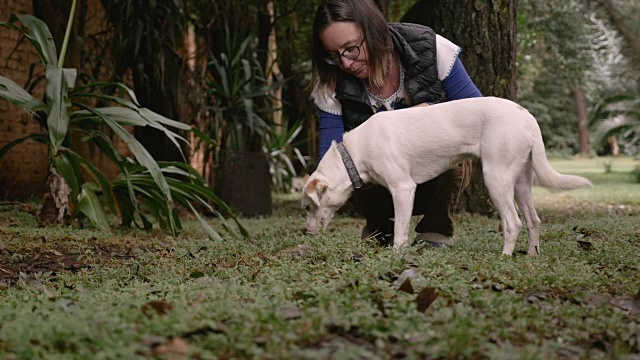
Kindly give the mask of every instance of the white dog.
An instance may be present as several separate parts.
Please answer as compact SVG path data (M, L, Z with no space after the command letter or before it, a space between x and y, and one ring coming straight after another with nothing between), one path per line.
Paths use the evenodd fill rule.
M534 172L540 185L553 189L568 190L592 185L590 181L582 177L561 174L552 169L547 160L540 130L535 118L523 107L509 100L491 97L484 97L452 101L431 106L411 108L377 113L357 128L344 134L343 148L334 142L304 186L301 203L306 212L306 231L313 234L326 229L336 210L348 200L354 188L370 182L386 186L392 195L395 215L394 248L397 249L407 244L416 186L436 177L466 158L479 157L483 165L483 176L491 198L501 217L504 235L503 254L511 255L515 248L516 240L522 225L514 203L514 197L527 223L529 243L528 255L539 255L539 233L540 221L534 207L531 190Z

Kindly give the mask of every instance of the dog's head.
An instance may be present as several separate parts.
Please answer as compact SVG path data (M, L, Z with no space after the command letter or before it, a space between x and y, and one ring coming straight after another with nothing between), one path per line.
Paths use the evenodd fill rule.
M323 175L316 172L310 176L303 188L301 200L301 207L306 211L306 229L307 233L314 234L326 229L337 210L348 200L349 192L339 191L332 187L327 178Z

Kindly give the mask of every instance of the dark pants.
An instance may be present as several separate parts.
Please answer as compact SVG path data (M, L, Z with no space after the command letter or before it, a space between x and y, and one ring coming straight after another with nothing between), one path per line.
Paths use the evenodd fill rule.
M420 222L416 225L415 231L419 233L434 232L450 237L453 235L453 221L452 217L458 202L461 193L469 183L471 174L471 161L466 161L430 181L417 185L412 215L424 215ZM375 232L379 234L378 238L393 234L393 221L389 219L394 217L394 209L391 193L386 189L378 184L369 188L356 190L354 194L357 206L366 220L368 232L371 233Z

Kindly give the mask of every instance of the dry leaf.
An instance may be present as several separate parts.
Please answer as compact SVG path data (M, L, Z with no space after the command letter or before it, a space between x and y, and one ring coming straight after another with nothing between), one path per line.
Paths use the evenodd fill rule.
M141 307L142 312L149 318L155 314L161 316L165 315L173 309L173 305L169 303L161 301L150 301Z
M418 295L415 301L417 302L418 311L423 312L427 310L437 297L437 292L435 288L427 287L422 290Z
M278 313L284 318L288 320L296 319L301 317L303 316L303 312L298 308L294 306L283 306L278 309Z
M300 244L280 251L275 255L278 256L289 256L302 257L306 256L310 249L311 248L307 245Z
M173 357L169 356L168 358L177 359L183 358L182 356L188 354L189 343L185 340L181 338L175 337L168 342L163 344L158 345L153 349L153 353L155 356L160 355L178 355L178 357Z
M401 285L398 290L398 291L402 291L407 293L410 294L414 294L414 290L409 277L407 277Z
M202 292L191 302L190 306L192 307L196 307L206 299L206 295Z
M577 242L580 249L584 250L585 251L590 251L594 248L593 247L591 242L578 240Z
M379 294L374 294L372 298L376 305L378 310L379 310L384 318L388 318L387 317L386 311L384 307L384 302L382 298Z
M142 344L152 349L166 342L166 338L159 336L150 336L143 340Z

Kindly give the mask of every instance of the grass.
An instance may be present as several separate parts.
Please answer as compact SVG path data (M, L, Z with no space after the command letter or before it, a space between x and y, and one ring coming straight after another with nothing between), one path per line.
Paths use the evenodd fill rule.
M489 358L494 359L601 358L637 359L640 354L640 188L626 173L630 168L614 165L607 174L597 160L553 161L555 169L589 177L597 185L593 188L558 194L536 187L534 194L542 221L541 257L526 257L526 234L521 234L515 256L501 257L502 243L498 220L462 214L456 217L456 246L434 250L415 247L401 254L359 239L363 219L338 216L327 233L314 237L301 234L303 222L296 195L278 196L274 217L243 220L253 235L249 241L228 240L220 244L206 239L194 221L178 239L161 232L126 232L106 233L71 227L39 228L34 219L34 204L5 205L0 212L0 359L115 359L148 358L242 359L246 358L283 359Z

